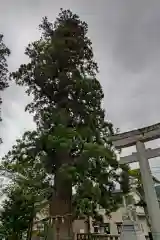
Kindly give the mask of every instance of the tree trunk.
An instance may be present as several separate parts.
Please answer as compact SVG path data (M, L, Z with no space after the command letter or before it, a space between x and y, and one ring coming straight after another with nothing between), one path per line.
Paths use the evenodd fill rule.
M33 222L34 220L34 204L33 207L31 215L31 220L30 220L27 232L27 240L31 240L32 238Z
M50 217L49 222L46 227L45 236L45 240L53 240L54 238L54 228L52 219Z
M33 223L33 219L29 224L27 232L27 240L31 240L32 238L32 233Z
M59 170L55 173L54 182L55 191L53 194L50 205L50 214L54 222L54 239L56 240L60 240L64 239L68 240L72 238L72 189L72 183L69 181L65 180L65 181L60 178L59 174ZM65 157L65 162L62 163L69 163L70 159L69 158L67 162Z
M65 184L64 183L63 188L58 188L56 189L56 193L53 195L52 200L50 206L50 212L51 216L53 219L55 228L54 229L55 240L67 239L71 239L72 235L72 218L71 213L72 215L71 204L72 190L72 186L65 186ZM64 190L69 189L68 190L64 195Z
M12 236L11 236L7 239L12 240L19 240L19 235L17 233L13 233Z
M89 235L91 231L90 220L90 216L87 216L87 221L86 219L87 227L87 232Z

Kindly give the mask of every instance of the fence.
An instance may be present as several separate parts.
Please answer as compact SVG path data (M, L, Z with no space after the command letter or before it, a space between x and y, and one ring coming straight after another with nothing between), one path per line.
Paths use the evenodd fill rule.
M115 235L105 234L101 235L103 234L99 235L101 234L87 234L83 233L85 234L77 234L77 240L120 240L120 235ZM145 236L146 238L146 240L149 240L149 236Z

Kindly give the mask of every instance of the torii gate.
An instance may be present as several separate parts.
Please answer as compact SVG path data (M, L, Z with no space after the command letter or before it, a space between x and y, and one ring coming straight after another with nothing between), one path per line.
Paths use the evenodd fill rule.
M153 125L143 128L115 135L111 137L111 140L113 144L117 149L121 149L132 146L136 145L137 153L133 153L133 154L129 156L121 157L120 162L122 164L126 163L130 163L139 161L140 168L145 196L148 211L151 223L151 227L152 233L154 240L160 240L160 212L159 205L156 194L150 169L148 159L160 156L160 148L153 149L145 149L145 144L143 143L160 138L160 123L157 124Z

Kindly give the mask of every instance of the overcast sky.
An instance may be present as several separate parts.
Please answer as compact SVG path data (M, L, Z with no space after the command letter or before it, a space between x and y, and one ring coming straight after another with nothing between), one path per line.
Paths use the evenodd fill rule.
M28 43L39 38L40 34L38 28L38 26L43 16L48 16L50 21L54 21L61 7L64 8L69 8L74 12L79 14L82 20L85 20L89 26L89 35L93 43L93 48L100 71L98 78L102 84L105 95L104 104L106 111L106 117L113 122L115 127L118 127L122 131L128 130L160 122L160 18L160 0L115 0L1 0L0 15L0 32L4 34L6 43L12 52L9 62L9 70L12 71L17 69L21 63L26 62L27 58L24 55L24 50ZM22 89L13 85L3 94L3 107L2 112L3 122L0 128L4 143L0 147L0 152L1 156L9 150L16 138L21 136L24 131L35 127L31 116L24 112L24 107L29 100ZM152 170L160 176L160 162L154 159L152 162ZM150 146L155 147L158 143L150 143Z

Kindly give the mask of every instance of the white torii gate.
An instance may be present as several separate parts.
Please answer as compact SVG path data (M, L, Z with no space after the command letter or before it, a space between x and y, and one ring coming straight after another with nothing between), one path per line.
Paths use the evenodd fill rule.
M145 196L148 211L151 223L151 227L152 233L154 240L160 240L160 212L159 205L156 194L150 169L148 159L151 158L155 157L160 156L160 149L158 148L157 148L153 150L149 149L145 150L145 144L143 143L160 138L160 123L154 125L136 130L131 131L115 135L111 137L111 140L114 146L118 149L120 149L136 145L137 153L133 153L132 155L126 157L122 157L120 160L120 164L135 162L139 161L140 168Z

